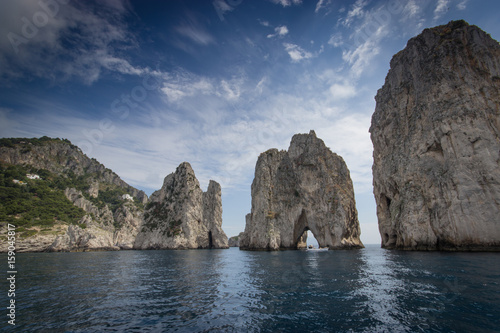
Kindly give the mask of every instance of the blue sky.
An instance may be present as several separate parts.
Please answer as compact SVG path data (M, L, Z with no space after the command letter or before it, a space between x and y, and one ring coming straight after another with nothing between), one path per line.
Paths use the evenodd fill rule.
M245 218L251 207L250 187L257 157L269 148L287 149L293 133L307 133L313 128L326 145L345 159L353 179L364 244L380 243L372 189L372 146L368 131L375 106L374 97L383 84L391 57L405 46L408 39L418 34L425 28L443 24L455 19L463 19L478 26L500 40L500 2L471 0L405 1L264 0L136 1L115 0L97 1L42 0L0 1L0 137L38 137L44 135L69 139L86 153L117 173L130 184L150 194L161 187L164 177L184 161L190 162L203 188L207 187L209 178L218 181L223 189L223 228L230 237L244 230Z

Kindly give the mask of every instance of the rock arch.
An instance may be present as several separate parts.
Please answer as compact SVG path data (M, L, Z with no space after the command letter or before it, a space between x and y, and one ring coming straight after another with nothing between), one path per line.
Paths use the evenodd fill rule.
M312 131L308 134L298 134L293 137L288 151L269 150L259 156L252 185L252 212L246 216L246 228L240 240L240 248L250 250L270 250L306 248L307 230L311 231L321 247L328 247L332 249L364 247L359 239L360 231L352 184L347 166L341 157L334 153Z

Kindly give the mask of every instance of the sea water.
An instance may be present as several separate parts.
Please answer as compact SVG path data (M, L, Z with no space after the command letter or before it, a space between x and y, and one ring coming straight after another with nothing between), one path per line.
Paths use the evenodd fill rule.
M226 250L130 251L71 253L17 253L16 298L16 327L7 324L7 281L3 279L1 287L4 312L0 331L33 332L496 332L500 331L500 253L464 253L387 251L374 245L361 250L341 251L305 251L249 252L233 248ZM7 256L0 256L0 260L7 262Z

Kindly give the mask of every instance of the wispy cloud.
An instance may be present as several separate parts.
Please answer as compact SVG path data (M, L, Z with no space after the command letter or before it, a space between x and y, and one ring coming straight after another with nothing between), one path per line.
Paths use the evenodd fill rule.
M215 42L215 40L211 34L199 27L187 24L176 27L178 33L190 39L196 43L202 45L207 45Z
M337 32L333 34L328 41L328 44L334 46L334 47L338 47L342 45L343 44L343 40L342 35L340 32Z
M461 1L461 2L456 5L458 6L456 6L458 10L465 10L467 8L467 4L468 0L465 0Z
M64 4L56 2L49 14L43 12L43 2L35 1L15 1L7 3L0 14L0 19L3 23L0 27L0 35L12 38L2 38L0 45L0 61L5 65L1 66L0 73L8 77L22 78L27 75L58 80L65 80L77 77L87 84L91 84L99 79L103 71L114 71L124 74L139 75L148 69L131 66L128 60L119 56L121 48L132 48L137 46L134 35L129 32L125 18L128 14L128 4L124 1L104 1L97 12L90 7L71 2ZM45 14L48 19L37 29L30 20L38 12ZM27 26L33 27L28 30Z
M337 101L338 100L342 100L350 98L355 96L356 92L355 87L351 84L340 84L336 83L331 86L330 87L330 91L333 97L333 100Z
M283 7L287 7L293 5L297 5L302 3L302 0L269 0L272 2L276 4L279 4L283 6Z
M342 23L346 26L350 26L354 19L363 17L365 13L364 9L368 3L366 0L357 0L352 6L350 10L348 12L345 18Z
M283 37L288 34L289 30L288 30L287 26L283 25L275 28L275 32L276 33L267 35L267 38L273 38L277 36L279 37Z
M449 0L438 0L438 2L434 11L434 20L436 20L438 19L445 13L449 10Z
M415 0L411 0L407 2L403 10L403 14L408 17L411 18L415 17L420 11L420 7L418 5Z
M286 51L289 55L293 63L294 62L299 62L305 59L309 59L313 57L313 54L303 49L299 46L294 44L288 43L283 43L283 47L284 46Z
M327 8L327 6L331 4L331 0L319 0L316 5L315 9L315 13L319 13L319 11L325 8Z

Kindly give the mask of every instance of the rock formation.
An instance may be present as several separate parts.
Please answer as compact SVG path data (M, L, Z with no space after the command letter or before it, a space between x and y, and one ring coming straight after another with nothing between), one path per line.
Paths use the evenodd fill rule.
M27 190L36 192L39 185L43 195L37 195L37 205L44 206L56 205L56 207L44 221L36 217L29 223L23 220L24 211L2 214L4 218L17 225L19 232L16 241L17 252L65 251L108 250L131 249L142 224L143 203L147 202L146 194L125 183L119 176L95 160L89 158L67 140L53 139L45 137L38 139L0 139L0 166L3 175L4 169L15 166L24 170L33 170L44 173L44 177L25 185ZM75 206L80 208L78 217L70 216L62 211L59 207L64 200L69 200ZM9 210L21 209L9 202ZM133 200L126 200L122 197L125 192ZM44 193L61 194L50 198ZM21 194L18 199L27 200ZM5 180L0 186L4 190ZM6 250L1 247L0 252Z
M374 148L373 181L382 247L418 250L500 250L500 45L482 30L463 21L455 21L446 25L424 30L419 36L410 39L405 49L394 56L384 86L377 92L376 107L370 130Z
M357 248L364 247L359 239L360 231L352 183L349 171L343 159L327 148L322 140L317 138L313 130L308 134L294 134L288 151L269 150L259 156L251 189L252 199L252 211L246 217L246 225L244 233L240 238L240 248L251 250L272 250L306 248L307 230L311 230L321 247L329 247L330 249Z
M189 163L185 162L177 167L176 172L169 175L165 178L162 188L152 194L144 213L144 224L135 241L134 248L139 249L167 249L228 248L228 239L221 227L222 221L221 187L216 181L210 181L207 192L203 192Z
M46 137L39 139L26 139L14 145L0 145L0 160L5 163L16 165L28 165L33 168L38 169L44 169L57 174L61 174L70 172L78 176L82 176L88 174L93 174L96 178L94 184L90 185L89 192L91 196L96 197L99 190L95 188L96 182L113 184L124 189L141 202L146 203L148 199L145 193L129 185L124 181L115 173L96 160L88 157L82 152L80 148L72 144L67 140L53 139ZM37 140L39 143L32 144L32 140Z
M75 189L66 189L65 194L74 205L83 209L88 213L80 222L80 226L71 225L67 228L66 233L57 237L50 246L45 249L47 251L70 251L93 250L109 250L132 249L137 235L142 224L142 210L137 207L133 202L125 201L116 210L114 215L107 205L100 209L91 202L83 197L82 192Z
M230 237L228 241L228 246L231 247L240 247L240 239L243 233L242 232L238 234L240 235Z

